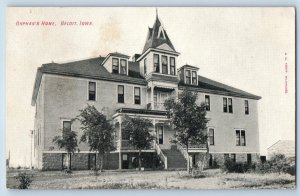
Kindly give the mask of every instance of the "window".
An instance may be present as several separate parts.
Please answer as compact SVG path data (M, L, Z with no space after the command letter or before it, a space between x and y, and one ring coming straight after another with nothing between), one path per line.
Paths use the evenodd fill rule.
M71 121L63 121L63 131L71 131Z
M249 105L248 100L245 100L244 105L245 103L245 114L248 115L249 113Z
M231 160L234 162L236 162L236 154L231 154Z
M135 87L134 90L134 103L136 104L140 104L141 103L140 96L140 88L139 87Z
M124 86L122 85L118 85L118 103L124 103Z
M175 58L174 57L170 57L170 74L172 75L176 75L175 72Z
M121 74L123 74L127 75L127 61L123 59L120 60L121 70Z
M148 73L147 72L147 66L146 61L147 63L147 58L145 58L144 61L144 74Z
M205 95L205 105L206 111L210 111L210 96L209 95Z
M226 112L233 113L233 107L232 98L225 98L224 96L223 101L223 112Z
M208 137L209 143L210 145L214 145L214 129L213 128L209 128Z
M159 126L157 127L158 129L158 142L159 144L163 144L163 126Z
M88 100L95 100L96 98L96 83L94 82L89 82L89 91Z
M168 61L167 56L162 56L162 73L164 74L168 74Z
M114 73L118 74L119 72L119 59L115 58L112 58L112 73Z
M252 159L251 154L247 154L247 163L250 164L252 163Z
M227 98L223 98L223 112L227 112Z
M229 113L233 113L232 99L233 98L228 98L228 109Z
M186 73L186 84L191 84L191 74L190 70L187 70Z
M236 130L236 146L246 146L246 145L245 130Z
M160 72L159 65L159 55L158 54L154 54L154 58L153 56L154 60L154 72L160 73L158 72Z
M192 83L193 85L197 85L197 75L196 71L192 71Z
M225 162L227 160L229 160L229 154L224 154L224 158Z

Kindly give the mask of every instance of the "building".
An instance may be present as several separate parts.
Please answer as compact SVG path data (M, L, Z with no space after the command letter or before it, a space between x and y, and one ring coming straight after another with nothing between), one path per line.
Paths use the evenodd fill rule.
M286 157L291 158L295 158L295 141L291 140L279 140L276 142L267 149L268 159L269 159L275 154L284 154Z
M104 169L121 169L134 168L136 164L137 150L133 149L122 135L121 119L124 115L145 117L152 120L154 126L153 131L157 137L150 149L142 151L144 168L158 168L158 160L162 161L164 169L175 168L185 168L187 156L182 145L175 146L168 140L173 136L174 132L166 115L163 104L165 100L171 97L177 97L180 92L187 87L198 93L198 103L205 102L207 106L207 116L210 120L208 126L210 157L210 165L223 163L226 158L231 158L238 162L246 161L250 162L259 160L259 139L257 103L260 97L201 76L197 74L199 68L191 65L185 65L181 66L177 64L178 53L172 43L157 15L153 27L148 29L148 33L142 53L133 55L132 59L127 55L116 52L109 53L106 57L97 57L80 61L59 64L55 62L41 65L37 71L32 98L32 106L36 106L34 148L35 168L46 170L59 170L63 168L66 157L65 152L57 148L52 142L53 137L62 134L62 128L68 128L72 126L72 130L80 130L80 123L75 121L71 124L70 120L79 114L79 110L85 108L87 104L93 105L113 120L116 131L115 144L116 150L105 156ZM92 169L98 159L94 152L90 152L85 144L80 143L79 147L81 151L72 155L71 164L72 169ZM201 155L207 151L204 145L191 146L189 154L194 164Z

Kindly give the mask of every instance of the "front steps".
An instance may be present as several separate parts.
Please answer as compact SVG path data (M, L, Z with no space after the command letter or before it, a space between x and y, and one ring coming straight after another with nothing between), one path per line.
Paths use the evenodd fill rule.
M183 155L181 153L177 148L176 146L172 146L171 149L162 149L163 154L167 157L167 163L168 169L172 170L173 169L186 169L187 167L187 162Z

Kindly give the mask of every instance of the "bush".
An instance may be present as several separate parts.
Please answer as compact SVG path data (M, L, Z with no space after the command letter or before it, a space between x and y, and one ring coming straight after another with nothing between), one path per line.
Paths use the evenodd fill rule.
M255 168L255 164L251 164L245 163L235 162L230 159L226 160L225 161L223 167L222 165L222 170L227 172L244 173L254 169Z
M21 174L20 172L16 178L18 180L19 180L20 183L18 187L20 189L28 189L28 188L33 180L32 179L33 176L29 176L27 173L23 172Z
M270 173L271 169L271 164L269 162L265 162L263 163L259 163L256 165L255 172L260 173Z
M283 154L275 154L269 159L271 160L264 162L266 163L260 163L256 165L256 167L255 171L259 173L287 173L291 175L295 175L296 171L295 164L290 162Z

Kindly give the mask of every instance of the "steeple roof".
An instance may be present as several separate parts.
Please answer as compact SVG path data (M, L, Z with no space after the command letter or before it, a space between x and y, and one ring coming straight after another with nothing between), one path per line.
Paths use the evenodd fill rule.
M145 45L142 53L143 53L150 48L156 48L161 45L166 44L170 47L169 48L175 52L177 52L176 51L173 45L168 36L168 35L160 21L158 17L158 15L156 15L156 19L154 24L153 27L148 29L148 33Z

